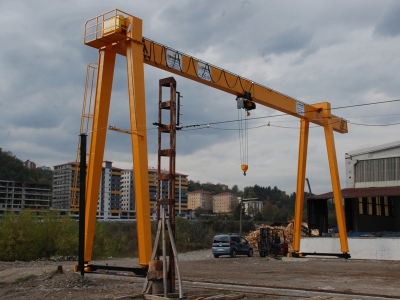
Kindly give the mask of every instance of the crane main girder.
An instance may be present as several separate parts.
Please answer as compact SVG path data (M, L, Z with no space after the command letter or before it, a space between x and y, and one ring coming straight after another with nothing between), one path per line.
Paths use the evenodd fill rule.
M306 119L318 125L323 126L323 118L320 109L278 92L272 89L240 76L202 61L190 56L145 38L143 38L144 50L144 63L170 72L237 96L242 96L247 92L251 92L252 101L257 103L294 116L302 119ZM333 130L342 133L348 133L347 121L336 116L330 114L330 122L333 126Z

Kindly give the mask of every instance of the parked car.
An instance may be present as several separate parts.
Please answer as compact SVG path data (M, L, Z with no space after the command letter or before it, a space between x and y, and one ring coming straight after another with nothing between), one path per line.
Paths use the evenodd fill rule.
M218 234L214 236L212 247L212 252L215 258L217 258L222 255L229 255L232 257L236 257L236 255L246 255L249 257L253 257L253 248L244 237L238 234L231 233L227 234Z

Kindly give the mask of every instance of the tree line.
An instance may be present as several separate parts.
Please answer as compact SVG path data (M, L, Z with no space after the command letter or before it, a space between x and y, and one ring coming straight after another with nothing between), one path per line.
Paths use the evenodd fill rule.
M265 187L257 185L244 187L241 191L236 184L231 188L225 186L219 183L215 184L209 182L205 183L201 183L198 181L189 180L188 185L188 191L203 190L216 194L224 192L231 192L237 195L243 199L250 198L254 198L263 201L263 209L260 211L252 211L251 206L250 208L249 215L246 215L242 207L242 217L245 219L250 219L254 221L268 223L266 224L281 223L285 223L294 217L296 194L295 192L288 195L286 192L281 190L276 186L272 187L271 186ZM336 226L336 219L334 207L333 203L328 203L328 218L329 226ZM238 205L232 216L226 216L225 219L230 218L237 221L240 217L240 205ZM307 202L305 199L303 209L303 221L307 222ZM195 214L199 217L205 213L201 208L196 210ZM314 194L305 193L305 198L306 198Z

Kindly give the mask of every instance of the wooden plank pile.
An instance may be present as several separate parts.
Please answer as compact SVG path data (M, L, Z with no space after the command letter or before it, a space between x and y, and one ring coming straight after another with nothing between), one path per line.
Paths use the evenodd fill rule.
M282 241L284 240L283 234L283 232L285 236L285 240L288 242L289 246L289 250L293 250L294 225L294 220L291 220L287 226L286 227L282 226L271 226L263 224L258 228L260 228L282 229L277 231ZM260 241L260 233L259 229L250 232L248 236L245 237L248 242L252 245L254 250L258 250L258 244ZM307 223L303 222L302 224L302 228L301 235L303 236L307 236L308 228L308 227ZM311 235L314 236L318 236L318 230L311 230Z

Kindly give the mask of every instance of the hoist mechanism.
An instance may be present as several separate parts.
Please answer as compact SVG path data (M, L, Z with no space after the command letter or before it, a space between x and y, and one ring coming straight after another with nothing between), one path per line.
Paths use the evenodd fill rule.
M255 109L256 105L251 99L251 93L246 92L244 96L238 97L236 98L238 113L239 134L239 138L241 165L241 169L243 172L244 177L248 169L248 118L250 115L249 111Z
M338 226L340 234L341 253L347 254L349 250L334 139L333 132L348 133L347 121L332 114L330 102L308 104L267 87L164 45L143 37L142 32L143 23L141 19L120 10L114 9L88 20L84 27L84 43L98 50L98 72L92 125L86 186L85 251L85 263L91 260L102 165L105 147L106 131L108 121L116 54L126 57L130 122L130 131L138 134L131 134L132 154L134 169L137 229L138 235L139 264L144 267L148 266L152 250L148 172L147 134L144 64L172 73L228 93L243 99L243 107L246 114L255 107L255 103L263 105L300 119L300 132L296 194L293 251L300 254L301 222L302 222L309 128L310 123L320 126L324 131ZM243 169L247 170L247 163L243 163Z

